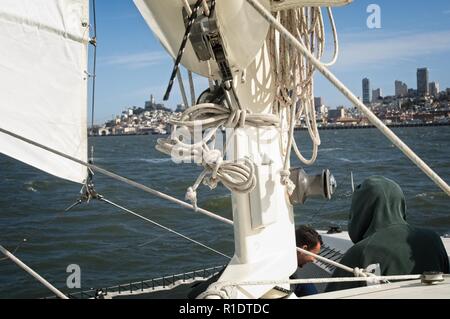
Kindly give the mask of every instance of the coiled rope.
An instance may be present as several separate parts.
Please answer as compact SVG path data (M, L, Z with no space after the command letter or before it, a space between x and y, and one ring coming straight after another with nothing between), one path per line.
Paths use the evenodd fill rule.
M265 19L279 32L280 36L286 40L292 47L306 57L309 62L318 70L351 102L367 117L370 122L374 125L399 149L438 186L448 195L450 196L450 186L437 174L419 157L374 114L333 74L329 71L327 67L320 62L311 52L306 46L293 35L268 11L256 0L246 0Z

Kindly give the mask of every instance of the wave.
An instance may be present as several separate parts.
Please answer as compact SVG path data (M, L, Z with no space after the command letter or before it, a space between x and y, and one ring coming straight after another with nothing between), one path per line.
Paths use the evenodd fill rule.
M27 190L32 192L37 193L38 191L34 188L31 186L30 186L26 188Z
M357 162L346 158L338 158L336 159L344 162L352 163L356 163Z
M173 160L170 158L156 158L150 159L140 158L139 161L143 162L156 164L159 163L163 163L170 162Z
M434 199L436 197L441 197L445 198L448 196L443 192L423 192L425 193L420 193L414 196L414 198L423 198L427 197L431 199Z
M321 148L320 147L319 152L331 152L341 150L345 150L342 148Z
M397 158L388 158L370 159L366 159L352 160L347 158L341 157L335 158L343 162L356 164L357 163L380 163L384 162L395 161L399 159Z
M26 186L26 190L31 192L36 193L38 192L36 183L38 182L32 181L27 181L29 182L25 182L24 185Z

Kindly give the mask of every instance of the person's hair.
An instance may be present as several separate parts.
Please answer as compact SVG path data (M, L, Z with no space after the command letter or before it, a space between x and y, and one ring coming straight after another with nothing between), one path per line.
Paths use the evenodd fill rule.
M313 249L319 242L322 246L323 244L322 238L318 233L318 232L309 226L303 225L297 227L295 235L296 235L296 243L297 247L301 247L305 245L307 246L308 250Z

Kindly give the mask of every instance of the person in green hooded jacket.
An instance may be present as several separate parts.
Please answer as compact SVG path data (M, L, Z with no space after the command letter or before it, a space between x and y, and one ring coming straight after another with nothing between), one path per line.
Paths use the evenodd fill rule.
M445 273L449 273L449 261L447 253L439 235L430 230L414 227L408 224L406 220L406 204L403 192L398 184L382 176L374 176L367 179L355 189L352 200L348 225L349 236L354 244L345 254L341 261L345 266L364 268L373 264L380 264L381 275L398 275L421 274L427 271L435 271ZM360 282L329 283L325 292L359 287L367 285ZM337 267L332 277L348 277L354 275Z

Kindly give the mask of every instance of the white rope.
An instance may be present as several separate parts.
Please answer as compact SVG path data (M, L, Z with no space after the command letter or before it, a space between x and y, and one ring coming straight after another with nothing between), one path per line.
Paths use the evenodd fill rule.
M294 133L296 118L295 118L297 99L297 95L295 95L292 102L290 119L289 120L289 127L287 151L285 155L283 170L280 172L281 178L281 183L286 186L288 191L289 195L292 195L295 189L295 185L290 178L290 169L289 171L290 163L290 157L294 139Z
M300 279L278 280L265 280L257 281L235 282L218 282L215 286L215 291L219 291L225 287L236 286L266 285L276 285L299 284L310 284L308 283L317 284L329 283L344 282L362 282L375 283L392 281L397 280L414 280L421 279L423 275L404 275L382 276L374 276L367 277L348 277L326 278Z
M331 265L336 267L353 274L357 277L366 277L372 275L372 274L368 272L363 269L359 269L358 267L353 268L346 266L342 264L329 259L313 253L307 250L297 247L297 251L313 257L318 260L320 260Z
M215 253L225 257L229 259L231 259L231 257L220 252L206 245L188 237L167 227L160 224L150 219L132 211L109 200L103 197L100 197L99 200L109 204L115 207L135 216L147 222L151 223L156 226L174 234L187 240L191 242L207 249Z
M205 16L210 16L210 9L206 1L207 0L203 0L202 4Z
M292 148L300 161L306 165L313 165L317 158L318 149L321 142L315 115L313 84L314 67L283 38L278 39L275 30L272 26L268 36L269 50L272 64L275 70L277 97L278 107L286 111L279 110L279 116L287 115L288 129L286 150L283 138L285 132L281 129L281 145L284 158L284 165L281 174L281 183L286 186L288 193L292 194L296 185L290 180L290 157ZM325 44L323 16L320 8L301 8L287 10L278 14L276 19L292 33L296 34L299 40L307 46L311 53L316 54L318 58L322 58ZM297 122L304 118L312 143L312 158L306 159L300 150L295 139L294 132ZM327 9L332 26L335 45L333 60L337 59L338 51L337 34L331 9Z
M196 209L197 205L197 189L202 182L214 190L220 182L231 191L245 194L253 190L256 184L255 170L253 162L247 157L236 161L223 159L223 155L220 151L208 146L214 141L217 130L221 127L235 128L247 125L258 127L276 126L280 123L277 116L270 114L250 114L244 109L234 107L230 101L228 106L210 103L199 104L186 109L179 119L172 119L171 122L174 126L173 135L168 139L158 139L156 149L174 158L179 162L194 162L203 166L204 170L199 176L193 186L187 188L186 199L190 201ZM178 126L187 128L191 136L195 136L196 130L200 132L210 130L200 141L194 141L190 144L183 141L176 135ZM230 135L224 154L232 138Z
M331 61L326 63L322 62L323 65L328 67L334 65L336 62L338 58L339 54L339 43L338 39L337 30L332 11L330 7L327 7L327 11L329 18L330 24L332 29L334 42L334 52L333 57Z
M214 190L220 182L232 192L247 193L253 190L256 184L255 170L253 162L247 157L237 161L227 160L223 160L222 154L219 150L211 149L207 146L207 142L202 142L203 145L199 145L195 146L187 144L171 139L158 139L157 149L165 154L177 157L177 161L186 160L193 161L200 164L205 168L199 176L193 186L189 187L186 194L186 199L190 201L197 208L197 189L202 182Z
M8 258L38 281L51 291L57 296L62 299L70 299L37 273L16 257L2 246L0 244L0 252L2 253Z
M191 130L198 128L204 130L211 128L217 128L221 126L232 128L236 128L241 122L245 115L245 125L248 125L258 127L278 126L280 122L279 118L277 116L270 114L254 114L247 111L245 112L222 105L210 103L203 103L191 107L183 112L179 120L171 120L171 123L178 126L185 126Z
M188 0L181 0L188 15L189 16L193 15L192 14L192 10L189 4Z
M285 157L283 169L281 173L281 183L287 187L288 194L292 194L295 187L293 183L289 178L290 156L292 148L301 162L307 165L313 165L317 158L318 149L321 142L315 116L313 82L314 67L306 58L294 50L292 46L282 38L278 38L275 30L272 26L268 36L269 51L271 59L271 63L274 67L278 106L279 110L286 107L288 116L288 134L287 149L283 148L285 144L281 138L282 152ZM320 8L301 8L287 10L277 13L276 19L292 33L296 34L299 40L307 46L311 53L317 54L318 59L322 57L325 43L323 17ZM295 140L294 131L296 125L303 117L312 141L312 155L309 160L304 157ZM330 8L329 14L335 40L335 47L333 60L337 58L337 34ZM285 113L278 110L280 117Z
M287 41L307 58L333 85L368 118L370 122L374 125L398 148L418 167L437 185L448 195L450 196L450 186L438 175L419 157L399 138L374 114L338 79L315 57L311 53L309 50L282 25L273 17L271 13L264 8L257 0L247 0L247 2L253 6L281 35Z

